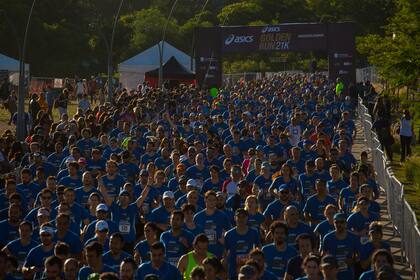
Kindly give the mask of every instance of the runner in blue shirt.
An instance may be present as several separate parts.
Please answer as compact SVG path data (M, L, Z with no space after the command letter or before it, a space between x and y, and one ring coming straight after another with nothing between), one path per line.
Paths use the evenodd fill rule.
M118 174L118 167L116 162L112 160L108 160L106 166L106 174L99 178L97 178L106 188L107 193L110 199L114 200L119 193L123 186L125 182L124 178Z
M269 189L272 184L271 169L270 164L267 162L263 162L261 166L261 174L257 174L257 176L253 182L254 183L254 187L257 187L259 191L258 193L259 201L261 208L264 209L273 201L273 197Z
M173 192L169 191L165 191L162 197L163 202L162 206L159 207L154 209L151 214L149 218L149 221L156 223L159 228L163 231L167 230L169 226L170 217L171 213L175 210L175 205L174 196Z
M230 278L237 277L237 272L240 267L244 265L250 251L255 247L260 246L260 239L259 232L248 226L248 212L242 208L238 208L235 213L235 217L236 227L233 228L225 233L224 239L225 249L225 257L228 261L228 273Z
M322 244L322 250L323 254L330 254L336 257L338 262L339 272L337 276L338 280L350 279L354 279L354 268L355 254L359 251L360 247L360 243L358 238L353 234L347 230L346 222L346 218L345 214L341 213L334 214L334 219L335 231L328 233L324 238Z
M349 185L341 178L341 171L339 166L334 164L329 168L330 177L331 175L331 180L327 180L327 188L330 195L338 202L340 191L345 188Z
M70 249L70 253L73 257L80 258L83 249L79 234L79 232L75 233L70 231L70 216L63 213L59 213L56 219L56 226L57 230L54 236L54 242L60 241L66 243Z
M286 269L288 260L299 254L294 247L287 245L287 235L288 233L287 226L283 223L279 221L274 221L270 226L270 231L273 237L274 243L265 245L262 249L266 260L267 270L268 270L276 275L278 279L283 279Z
M201 193L204 194L208 191L211 190L216 191L216 192L221 190L221 189L223 182L220 178L219 173L219 169L216 165L212 165L209 169L210 178L206 179L201 190Z
M365 272L360 276L359 280L366 280L387 279L391 279L402 280L401 276L395 272L393 268L394 262L391 252L385 249L379 249L373 254L372 259L373 269ZM378 278L378 276L382 271L387 271L387 277L382 278Z
M313 232L310 227L310 226L300 221L299 220L299 211L297 207L296 206L290 205L285 209L284 214L284 219L288 228L288 237L287 241L288 245L297 247L296 246L296 239L300 234L304 234L305 233L311 235L313 239Z
M19 231L19 225L22 220L21 215L22 217L22 211L19 205L15 203L9 205L8 212L8 217L7 219L0 222L0 243L1 247L5 246L9 242L14 240L18 238L19 236L18 229Z
M22 169L20 173L21 175L21 183L15 186L17 190L25 195L25 200L30 208L31 208L35 200L36 196L41 190L41 188L36 184L32 181L32 175L30 170L25 168L23 169Z
M294 201L291 200L291 196L289 188L289 186L285 184L284 184L279 187L279 188L277 196L278 198L268 205L263 214L265 218L265 224L266 224L268 228L272 221L279 219L283 219L283 213L286 207L290 205L294 205L298 207L298 204Z
M97 222L102 220L107 222L109 229L109 234L111 235L114 233L119 231L118 225L114 222L110 220L108 215L109 209L107 205L102 203L101 203L96 206L96 219L91 222L90 223L84 230L83 235L83 241L85 242L91 238L95 235L95 229Z
M314 229L317 224L325 219L323 212L325 208L328 204L336 204L336 201L330 196L328 194L326 187L326 182L321 179L317 179L315 187L317 193L308 198L305 205L303 210L305 215L305 219Z
M59 185L63 185L66 187L70 187L74 189L81 187L83 183L80 176L79 175L79 166L77 162L73 161L68 163L68 172L69 172L68 176L61 178L58 182Z
M303 199L305 200L310 196L312 196L315 192L315 184L316 180L318 177L315 173L315 162L311 160L307 160L305 163L305 173L300 174L298 177L299 186L300 192L299 192Z
M194 236L188 231L183 228L184 213L180 210L176 210L171 213L170 224L171 228L161 234L160 241L165 245L166 259L167 261L174 266L176 266L180 257L188 252L192 245L192 243Z
M129 258L132 256L123 250L124 246L124 238L121 233L118 232L111 235L109 241L109 246L110 250L109 251L104 253L103 256L102 260L104 264L110 267L115 271L119 271L120 265L123 261L124 259Z
M35 274L35 279L39 279L43 271L44 266L44 262L47 257L54 255L54 248L55 244L53 241L54 233L54 229L51 224L46 223L42 225L39 231L40 238L41 240L41 244L37 246L30 250L27 256L23 265L22 271L25 278L32 278Z
M356 235L360 237L361 244L365 244L369 240L368 233L371 222L380 220L379 214L375 213L371 213L368 209L370 204L370 200L366 197L359 197L355 208L355 212L348 217L347 222L348 229L352 231Z
M88 243L85 249L85 256L87 264L79 270L78 279L81 280L88 280L90 274L95 273L100 274L104 272L112 272L116 273L116 271L109 266L103 263L103 250L102 245L95 241Z
M118 164L119 173L124 179L132 183L134 183L140 171L137 165L132 162L131 159L132 156L129 151L126 150L121 153L122 163Z
M365 244L361 246L360 251L360 260L361 266L363 270L367 270L371 265L372 255L377 251L381 249L385 249L390 251L390 244L382 239L383 237L383 227L380 223L375 221L370 224L369 229L369 241Z
M204 229L204 231L209 240L209 251L219 258L222 256L224 248L224 233L230 229L231 225L227 216L221 211L216 208L216 193L213 191L208 191L205 195L206 208L198 213L194 216L194 222L199 226Z
M136 263L144 263L148 261L150 261L150 248L155 242L159 241L158 234L160 230L154 223L150 222L149 222L145 224L144 229L144 237L145 239L136 244L135 248L134 249L134 257L136 261Z
M118 226L119 232L123 235L125 243L126 248L131 252L134 246L136 235L136 229L135 224L138 214L138 209L141 209L142 205L148 194L150 187L146 186L139 198L135 202L130 204L129 196L129 192L125 190L120 191L118 202L112 200L108 195L105 185L103 185L103 182L99 181L99 189L104 198L104 200L108 207L110 207L111 216L111 220L115 222Z
M31 223L27 221L22 221L19 226L19 238L14 240L10 242L5 246L3 250L9 255L13 256L17 259L19 267L18 270L22 268L25 260L30 250L39 245L40 244L32 239L32 232L33 228Z
M336 205L330 204L325 207L324 214L325 220L321 222L315 227L314 232L320 241L319 244L321 244L326 234L335 230L333 218L334 216L338 211L338 209Z
M136 273L135 280L144 280L147 275L155 274L159 280L182 280L181 274L177 268L169 263L165 259L165 248L162 242L155 242L151 247L150 253L151 255L151 261L147 262L141 264Z
M338 205L341 211L347 214L350 213L353 208L354 203L356 200L356 198L359 193L358 174L357 172L353 172L350 177L350 185L347 187L341 190L339 197Z

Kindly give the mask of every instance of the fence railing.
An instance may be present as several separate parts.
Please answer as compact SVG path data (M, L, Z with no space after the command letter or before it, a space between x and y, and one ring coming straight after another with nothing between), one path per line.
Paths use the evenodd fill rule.
M404 186L393 174L392 170L388 165L387 160L379 142L377 135L372 129L372 119L368 112L367 107L363 104L361 99L359 99L358 107L358 111L367 145L371 152L373 165L376 172L376 178L379 184L385 191L387 195L387 210L394 228L401 236L401 255L413 269L415 273L415 279L420 280L420 232L415 214L405 198L404 193Z

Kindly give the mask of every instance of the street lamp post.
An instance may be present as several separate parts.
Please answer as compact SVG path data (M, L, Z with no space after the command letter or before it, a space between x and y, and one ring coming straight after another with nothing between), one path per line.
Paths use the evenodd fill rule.
M165 38L169 22L178 0L175 0L171 8L170 12L166 21L165 26L163 32L162 39L161 43L158 44L159 48L159 68L158 83L158 87L161 88L162 87L163 77L163 54Z
M26 135L25 109L25 92L24 88L25 70L25 62L24 64L25 57L26 45L28 32L33 11L34 7L36 3L36 0L33 0L31 8L28 17L25 31L24 36L22 48L20 52L19 69L19 76L18 99L18 108L16 132L17 138L19 141L23 141Z
M116 28L120 13L124 0L121 0L115 18L112 31L110 44L108 54L108 101L112 103L113 98L112 79L113 70L112 63L112 56L115 33Z

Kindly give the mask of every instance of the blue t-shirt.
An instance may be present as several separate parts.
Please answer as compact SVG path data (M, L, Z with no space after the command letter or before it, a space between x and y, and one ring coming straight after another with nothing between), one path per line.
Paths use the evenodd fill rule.
M324 212L325 208L328 204L331 204L336 205L336 201L331 196L327 195L323 200L324 201L320 201L317 195L315 194L308 198L308 199L304 207L303 211L309 213L309 214L314 220L321 221L325 219L326 219L323 212Z
M119 175L120 175L125 179L133 183L134 182L137 175L140 171L139 167L135 164L131 162L127 163L121 163L118 165L119 171Z
M315 173L311 175L310 175L306 173L303 173L299 175L298 180L300 188L301 195L306 199L307 198L315 193L315 182L318 177Z
M264 209L273 201L273 197L269 191L269 189L272 184L272 179L270 175L269 178L266 178L262 175L258 175L255 179L253 183L258 186L259 190L260 190L261 194L259 197L259 202L262 209Z
M84 184L83 183L80 176L79 176L76 178L75 179L70 177L71 176L65 176L59 180L58 185L63 185L67 187L69 187L75 189L80 187Z
M69 245L70 253L76 255L80 254L81 253L83 249L81 241L79 236L72 232L68 231L64 237L59 239L56 233L53 238L54 242L61 241Z
M236 272L237 268L244 264L248 256L248 253L255 247L260 246L260 239L259 232L249 227L247 233L243 235L238 233L236 227L226 232L225 237L225 249L229 252L228 257L228 269L229 277L233 277L238 276Z
M359 238L355 235L348 231L346 238L342 240L338 240L336 236L336 230L327 234L324 238L322 244L322 251L332 255L336 257L339 265L339 270L338 279L354 279L354 272L353 267L349 267L345 262L346 259L352 258L355 253L359 251L360 247Z
M25 195L25 199L28 203L29 202L36 199L37 194L41 191L41 187L38 184L31 182L27 184L25 184L21 183L16 185L16 188L17 190Z
M133 257L131 255L124 251L122 251L120 255L116 260L113 256L110 250L109 252L104 253L102 259L103 264L104 264L112 268L113 270L118 272L120 268L120 265L124 259Z
M390 245L389 243L384 241L380 241L380 248L376 249L373 245L371 241L370 241L363 245L362 244L360 250L360 254L359 256L361 261L365 261L369 259L369 258L374 252L375 251L379 249L385 249L389 251L390 251Z
M163 205L153 210L149 218L149 221L154 222L160 224L169 224L170 216L171 213L167 211L167 210Z
M106 188L107 192L109 197L113 199L119 194L121 188L124 186L125 182L124 178L122 176L118 175L113 179L109 179L107 175L103 175L105 176L102 176L103 183Z
M85 242L91 238L94 237L96 224L98 220L97 221L96 219L91 222L90 222L85 231L85 233L83 237L84 242ZM114 233L119 231L118 228L117 224L111 220L107 219L109 220L104 220L107 222L109 229L109 236L110 236Z
M346 188L348 185L344 180L340 179L334 182L333 180L331 180L327 181L327 188L330 195L337 201L338 201L339 195L342 189Z
M227 216L221 210L216 210L214 214L209 216L204 209L196 214L194 217L194 223L204 229L204 233L205 233L209 240L209 251L219 258L223 255L224 247L219 241L222 235L223 231L227 231L231 228L231 224Z
M279 200L276 199L276 200L269 204L263 214L265 218L275 220L279 218L283 215L284 211L287 207L287 206L291 205L296 206L299 210L299 205L295 202L293 201L286 204L284 204Z
M154 274L159 277L159 280L182 280L182 278L181 274L178 269L174 266L166 262L163 263L159 269L154 269L150 261L149 261L140 265L140 266L137 270L135 278L137 280L144 280L145 276L149 274Z
M19 226L12 226L9 222L8 220L4 220L0 222L0 243L1 247L5 246L5 245L14 240L18 238L19 238Z
M219 177L219 181L217 183L213 183L211 179L212 178L209 178L205 180L203 186L201 190L201 193L204 194L208 191L211 190L216 191L216 192L221 190L223 183L223 182Z
M170 230L163 232L160 237L161 242L164 244L165 248L166 260L172 265L176 266L180 257L188 252L188 251L192 246L192 244L194 237L190 232L184 229L181 229L181 233L177 236L173 236L173 232L171 228ZM188 245L187 247L184 245L182 240L185 240Z
M260 229L260 225L264 222L265 218L264 215L258 212L254 215L249 214L248 219L248 226L249 226L254 229L258 231L258 233Z
M43 245L41 244L37 246L30 250L25 260L24 267L30 267L34 266L39 269L37 270L42 272L43 270L45 259L49 257L50 256L54 255L54 247L50 250L46 251L43 250Z
M314 232L318 234L320 238L320 242L321 244L326 234L335 230L335 229L334 225L331 225L328 220L325 220L321 222L315 227Z
M267 266L267 270L271 272L280 278L283 278L287 267L287 262L292 258L299 254L294 247L288 245L284 251L279 251L276 247L276 245L272 243L273 244L268 244L261 248L265 257L265 262Z
M294 246L298 249L296 246L297 246L296 241L296 237L301 234L306 233L312 236L314 235L312 230L310 226L302 222L298 222L298 223L297 227L294 228L288 227L288 232L287 241L288 245L293 246Z
M135 241L136 235L136 229L135 224L138 213L137 203L133 203L129 204L127 208L123 209L117 202L113 202L110 208L111 215L111 219L118 227L118 231L123 235L125 243L130 243Z
M343 207L344 213L348 214L352 211L355 200L356 202L356 197L358 193L357 189L356 192L353 192L350 187L345 187L347 188L342 189L339 196L343 202Z
M355 212L350 215L347 220L347 228L351 230L357 231L361 231L365 228L367 233L369 228L370 223L374 221L378 221L380 218L378 214L374 213L370 213L369 212L368 217L364 217L360 212Z
M23 265L28 254L30 250L39 245L39 243L31 239L29 244L25 245L22 244L20 238L19 238L9 242L6 246L6 247L9 251L17 260L20 266L24 266Z
M89 196L93 193L97 193L101 196L97 189L93 187L90 190L86 191L85 191L84 187L80 187L76 189L75 188L76 202L79 204L83 207L87 208L88 204L88 200Z
M91 268L92 267L87 266L83 266L79 271L78 278L78 280L87 280L90 274L94 273L93 272ZM102 268L101 273L107 272L111 272L116 273L118 272L116 271L107 265L105 264L103 264Z
M147 241L148 240L142 240L134 247L134 251L139 253L141 259L141 263L146 263L144 262L150 261L150 247Z

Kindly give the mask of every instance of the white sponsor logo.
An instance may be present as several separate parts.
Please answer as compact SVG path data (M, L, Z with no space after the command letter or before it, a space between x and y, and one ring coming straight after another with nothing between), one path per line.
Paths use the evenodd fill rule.
M250 35L248 36L239 36L232 34L230 34L225 40L225 45L229 45L233 43L239 44L243 44L250 43L254 42L254 36Z
M344 66L348 66L352 65L352 62L344 62L343 64Z
M339 74L341 75L342 74L348 74L349 72L350 71L343 70L339 70Z
M265 26L261 31L261 33L271 33L280 32L280 27L278 26Z

